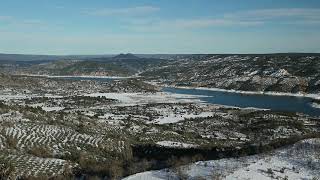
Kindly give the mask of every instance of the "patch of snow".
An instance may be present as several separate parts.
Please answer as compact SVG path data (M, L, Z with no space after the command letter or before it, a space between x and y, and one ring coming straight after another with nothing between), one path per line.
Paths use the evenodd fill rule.
M178 178L174 175L170 175L170 173L163 170L158 170L160 171L150 171L136 174L123 179L124 180L163 180L172 179L176 179Z
M260 72L257 70L255 71L254 71L248 74L248 76L253 76L257 74L258 73Z
M92 117L95 115L95 112L91 111L87 112L84 114L84 115Z
M202 113L195 115L197 114L181 114L183 115L177 114L171 114L165 117L160 117L152 121L152 123L158 124L162 124L175 123L184 120L186 118L191 118L208 117L213 116L213 113L211 112L202 112Z
M170 147L185 148L190 148L197 147L197 145L186 143L177 142L173 141L160 141L155 144L165 147Z
M43 110L48 112L55 111L60 111L64 109L64 107L42 107Z
M28 104L27 106L33 107L34 108L38 107L42 107L46 105L43 103L37 103L35 104Z
M55 98L59 99L57 98L63 98L63 96L59 96L51 95L46 94L45 96L32 95L18 94L15 95L11 94L1 94L0 96L0 100L6 100L4 101L13 100L19 100L28 99L42 97Z
M82 78L95 79L99 78L100 79L126 79L131 77L112 76L92 76L88 75L80 76L58 76L44 75L28 74L20 74L24 76L34 77L38 77L55 78Z
M189 95L179 94L169 93L159 92L157 93L98 93L86 94L83 96L96 97L105 97L109 99L114 99L119 101L121 103L117 105L121 105L126 106L137 105L155 103L179 103L177 102L183 103L202 102L199 98L204 96L193 95Z
M296 166L285 160L278 157L272 157L270 158L266 158L256 161L258 162L253 163L247 167L239 169L227 176L226 175L226 179L272 179L274 178L279 179L283 179L286 177L289 179L311 179L313 178L308 172L301 169L296 169L292 167Z
M31 98L31 96L25 95L0 95L0 100L14 100L27 99Z
M49 94L45 94L44 97L55 99L60 99L64 97L62 96Z
M271 74L272 77L277 77L290 76L291 75L287 70L283 69L279 69L279 70Z
M127 118L129 116L127 115L116 115L111 113L107 113L102 116L99 116L100 119L115 120L122 120Z
M242 180L269 179L311 179L320 177L320 160L316 157L320 155L318 149L320 145L320 138L316 139L309 139L301 141L291 146L273 152L269 154L262 154L237 158L227 158L218 160L206 161L201 161L180 167L181 173L187 176L187 179L224 179L229 180L238 179ZM164 170L149 171L133 175L126 178L131 180L159 178L160 179L179 179L177 174L172 169L162 169Z
M315 108L319 108L320 110L320 104L316 103L312 103L311 106Z

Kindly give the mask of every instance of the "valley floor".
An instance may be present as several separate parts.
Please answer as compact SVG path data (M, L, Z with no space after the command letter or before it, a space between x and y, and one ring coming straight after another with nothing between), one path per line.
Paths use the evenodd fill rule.
M12 176L26 179L35 177L41 179L56 178L60 176L99 178L113 178L118 179L126 176L130 179L175 179L181 177L195 178L199 177L209 179L213 177L230 179L234 178L281 177L297 178L301 177L310 178L319 176L319 139L310 138L320 138L320 118L299 113L281 112L264 109L230 107L206 103L200 99L205 96L161 92L158 86L150 84L138 79L115 79L111 81L76 80L39 77L0 75L0 172L5 172ZM287 145L292 145L285 148L274 150ZM156 171L148 171L155 169L164 169Z

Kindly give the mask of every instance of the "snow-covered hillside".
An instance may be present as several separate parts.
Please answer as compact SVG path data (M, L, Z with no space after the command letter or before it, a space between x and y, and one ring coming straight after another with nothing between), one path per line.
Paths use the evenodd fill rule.
M320 177L320 139L308 139L299 142L289 147L274 151L270 153L238 158L223 159L210 161L201 161L186 166L182 166L174 169L165 169L157 171L150 171L137 174L125 178L125 180L147 180L170 179L178 179L182 176L188 179L222 179L233 180L231 179L253 180L260 179L258 180L281 179L315 179Z

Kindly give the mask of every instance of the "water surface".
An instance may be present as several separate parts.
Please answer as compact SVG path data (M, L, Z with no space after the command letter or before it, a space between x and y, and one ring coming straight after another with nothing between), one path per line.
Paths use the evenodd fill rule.
M296 112L307 114L313 116L320 116L320 109L311 106L312 102L312 99L307 97L280 96L267 95L263 94L246 94L234 92L229 92L209 90L191 89L175 88L171 87L163 88L163 91L173 93L195 95L203 95L206 97L200 97L198 98L207 103L225 105L230 106L234 106L243 108L250 107L258 108L269 109L277 111Z
M179 94L194 95L201 95L199 99L207 103L239 107L244 108L251 107L255 108L270 109L276 111L294 112L298 112L306 114L313 116L320 116L320 108L311 107L312 99L308 97L280 96L261 94L246 94L235 92L229 92L210 90L195 89L191 89L168 87L166 87L161 90L167 92ZM109 77L102 78L92 77L79 77L76 76L72 77L57 77L60 78L74 80L93 80L105 82L109 82L115 80L123 79L124 78Z

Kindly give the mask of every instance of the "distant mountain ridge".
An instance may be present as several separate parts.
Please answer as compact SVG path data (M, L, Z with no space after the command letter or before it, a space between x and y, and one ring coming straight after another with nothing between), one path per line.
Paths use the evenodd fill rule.
M123 55L122 53L118 55L113 57L113 59L138 59L141 57L138 57L130 53L124 54Z
M164 63L161 66L150 69L139 75L151 80L160 80L168 84L181 86L217 88L232 90L268 92L268 91L277 92L304 93L311 93L316 94L320 93L320 55L295 53L293 54L278 54L256 55L208 55L204 57L200 56L194 56Z
M121 54L114 56L102 57L96 56L92 58L89 57L76 59L61 59L57 60L21 61L0 61L0 71L1 71L13 74L30 74L53 75L79 75L102 76L128 76L136 74L147 69L151 67L157 66L161 63L167 60L164 59L150 58L141 58L130 53L125 54Z
M0 61L16 61L14 62L21 61L46 61L65 60L75 60L82 59L101 58L108 58L114 56L112 55L41 55L23 54L8 54L0 53Z
M112 56L79 59L73 61L69 59L57 61L51 61L47 62L43 61L31 61L13 62L7 64L0 62L0 71L11 74L34 74L57 75L83 75L106 76L130 76L139 74L140 77L150 81L156 81L171 85L227 89L231 90L269 92L311 93L315 94L320 93L320 54L305 53L279 54L258 54L246 55L224 54L220 55L208 54L171 55L166 58L160 58L141 56L137 56L129 53Z
M300 56L320 56L320 53L281 53L259 54L206 54L131 54L133 53L121 54L116 55L114 54L90 55L49 55L27 54L12 54L0 53L0 61L35 61L44 61L67 60L94 60L98 58L124 59L137 59L142 58L165 59L178 59L182 57L187 57L210 56L215 55L224 56L239 55L241 56L246 55L269 56L281 55Z

